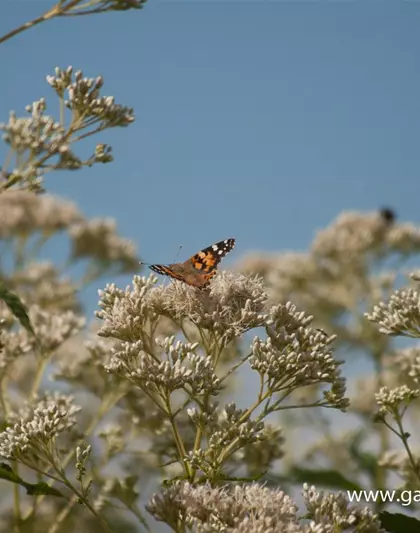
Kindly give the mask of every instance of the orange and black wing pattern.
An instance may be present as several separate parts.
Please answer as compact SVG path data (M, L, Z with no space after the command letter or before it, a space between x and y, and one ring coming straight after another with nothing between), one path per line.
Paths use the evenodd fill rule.
M218 265L224 256L233 249L235 243L235 239L228 239L212 245L202 250L183 263L171 265L150 265L149 268L159 274L168 276L200 289L203 289L207 287L211 279L215 274Z
M155 264L157 265L150 265L149 268L155 272L162 275L166 275L175 279L182 281L184 281L183 276L174 272L169 266L161 265L159 265Z
M235 244L235 239L226 239L228 240L221 241L202 250L190 258L186 263L190 263L193 267L193 268L201 273L214 274L218 265L225 255L233 249Z

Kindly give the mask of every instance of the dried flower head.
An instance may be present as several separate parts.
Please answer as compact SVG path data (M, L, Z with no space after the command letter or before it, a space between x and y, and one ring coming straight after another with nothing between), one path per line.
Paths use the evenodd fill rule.
M9 459L20 460L25 463L37 464L43 461L50 464L56 438L62 433L71 429L76 423L75 414L80 411L80 407L73 405L73 398L57 393L51 394L46 393L45 397L26 405L16 413L10 414L8 421L10 425L0 435L0 455Z
M222 272L213 279L210 292L200 291L181 283L175 282L167 286L154 286L156 278L152 275L147 278L137 276L133 277L133 288L121 291L113 285L107 286L101 296L100 306L104 309L96 315L105 322L99 333L103 336L111 336L120 340L135 341L143 339L147 324L155 323L161 315L171 318L177 324L185 318L201 329L215 331L224 345L237 336L252 328L264 325L266 318L264 303L266 299L261 280L258 278Z
M69 278L61 278L58 272L52 263L48 262L42 262L40 263L30 263L26 265L21 269L12 273L8 280L11 288L15 287L20 296L28 305L35 304L44 309L53 308L57 310L67 311L68 310L76 311L80 310L80 305L77 299L77 291L75 286Z
M420 346L417 345L409 348L401 349L395 352L393 359L393 365L399 370L398 374L403 376L407 376L413 379L416 384L420 384Z
M151 393L157 393L162 390L166 390L169 394L178 389L188 388L190 394L201 394L205 393L210 395L217 394L220 389L219 380L215 374L211 357L194 353L197 344L185 344L178 341L174 344L175 338L173 337L162 342L157 338L157 345L161 344L167 356L166 360L160 361L145 351L141 342L133 343L123 342L120 348L114 349L110 363L105 368L110 372L127 379L142 389L146 389Z
M27 330L13 331L1 330L0 368L0 379L5 375L9 366L18 358L28 353L33 350L35 343L33 336L28 336Z
M317 524L327 524L332 526L329 531L356 531L362 533L386 533L385 529L383 529L377 516L368 507L362 508L358 508L350 504L344 494L340 492L336 494L330 493L319 492L312 486L305 484L303 488L303 495L308 512L308 517Z
M405 407L412 402L412 400L420 396L420 389L410 389L405 385L390 390L386 387L382 387L375 395L376 400L380 408L378 412L382 415L389 413L393 415L398 411L400 407Z
M114 96L101 96L101 90L104 83L102 77L86 78L81 71L73 72L72 66L64 70L57 67L54 76L47 76L47 82L56 92L61 101L71 111L71 119L67 122L62 115L59 121L46 114L47 106L44 97L25 107L30 116L22 118L17 117L15 113L11 113L7 124L0 124L0 130L4 131L3 140L11 147L11 154L15 156L18 166L10 173L6 167L2 172L0 193L17 185L34 192L43 192L42 183L43 175L48 172L61 169L76 170L84 166L91 166L96 163L106 163L112 161L111 148L104 144L97 145L93 154L84 161L73 151L72 145L80 140L111 127L125 127L134 121L133 109L115 103ZM127 9L131 7L141 7L141 0L113 0L112 2L101 0L102 7L98 7L99 11L106 11L110 9ZM63 13L71 7L60 4ZM80 14L88 13L82 10ZM55 12L56 17L61 13Z
M402 289L394 292L387 303L381 302L373 307L373 312L365 314L366 318L371 321L376 323L380 326L379 331L387 335L402 335L410 337L420 337L420 297L418 292L412 289Z
M119 272L132 272L138 269L139 260L137 256L134 244L130 241L119 236L116 231L116 222L111 219L100 219L98 218L76 224L71 227L69 231L72 247L71 256L73 259L92 258L104 265L112 265L113 267L119 264Z
M348 399L344 398L345 390L345 381L340 375L339 367L341 363L334 360L330 346L336 336L329 337L321 331L314 330L309 326L313 318L297 311L294 305L289 302L285 305L272 306L267 324L268 339L264 341L257 337L253 340L252 349L252 356L249 361L252 368L258 372L265 379L270 390L279 391L320 383L331 384L331 389L323 394L325 402L343 410L348 406Z
M412 225L398 223L388 209L373 213L361 213L353 212L341 214L330 226L318 233L309 253L286 253L260 257L252 255L241 263L240 268L248 272L252 271L264 276L267 283L270 301L276 303L290 300L308 312L314 314L317 325L333 331L338 335L338 344L346 348L353 347L359 349L369 345L369 349L378 354L389 350L389 341L372 325L361 319L360 311L381 299L387 298L395 283L395 272L384 271L383 258L397 253L403 260L410 254L417 254L419 250L419 240L420 230Z
M322 258L340 262L358 262L365 259L366 254L382 254L387 245L387 233L391 231L389 221L382 216L380 212L374 213L345 212L341 214L329 227L319 232L315 238L312 246L312 250L315 255Z
M78 333L85 326L85 318L77 315L71 311L59 312L55 312L43 310L38 306L34 305L29 310L29 315L39 343L45 353L51 353L64 343L68 339Z
M284 446L285 440L284 433L282 429L266 423L263 430L259 432L258 439L254 442L246 444L242 450L242 462L246 465L250 475L259 475L273 467L274 462L282 458L285 454Z
M256 527L262 523L269 523L273 531L292 531L286 528L290 525L297 525L297 508L292 499L280 490L268 489L257 484L245 485L239 485L229 488L213 488L209 485L194 486L185 482L177 482L159 494L154 495L147 507L148 511L158 520L166 523L176 531L180 523L192 526L198 531L233 532L242 524ZM255 531L251 527L247 530L243 529L237 531Z
M206 479L214 479L222 469L222 464L236 454L236 464L239 458L237 453L244 448L265 439L264 424L261 420L252 420L246 410L237 408L234 402L226 405L222 411L210 405L206 412L201 412L196 408L188 408L188 415L195 425L199 428L207 443L206 450L198 448L191 452L184 458L184 462L193 469L204 473Z
M393 225L387 234L387 241L391 250L402 255L407 255L420 252L420 228L412 224L399 224Z
M10 113L8 124L0 124L0 130L4 130L3 140L19 153L22 154L28 150L32 150L37 154L48 151L53 144L58 144L62 141L65 131L63 127L59 122L55 122L52 116L44 115L47 108L46 99L42 98L38 101L36 101L26 107L26 111L31 115L27 118L18 118L14 112Z
M160 286L150 293L151 305L155 307L156 311L170 317L176 322L187 319L201 329L210 330L218 334L224 346L234 338L255 327L263 326L267 317L265 306L267 298L261 278L254 276L246 276L222 271L212 280L209 292L198 291L180 282L174 282L167 286Z
M52 196L46 195L39 196L26 191L11 190L4 192L0 195L0 238L5 239L15 236L25 236L33 234L35 232L41 232L45 234L50 234L67 228L74 223L80 222L83 218L74 204L64 201Z
M128 286L125 290L118 289L115 284L108 284L103 291L99 291L100 298L99 305L101 309L95 315L104 322L98 333L99 336L113 338L121 341L136 342L144 339L147 325L155 323L158 319L158 315L154 308L150 303L152 290L157 279L152 276L148 278L138 276L134 276L132 288Z
M55 70L55 76L47 76L47 81L50 86L55 89L60 97L67 95L66 105L76 116L83 117L83 120L89 120L91 124L95 123L95 119L102 122L101 129L117 126L125 126L134 121L133 110L115 103L113 97L104 97L99 95L104 83L103 79L100 75L97 79L84 77L82 71L73 72L72 66L63 71L58 66Z

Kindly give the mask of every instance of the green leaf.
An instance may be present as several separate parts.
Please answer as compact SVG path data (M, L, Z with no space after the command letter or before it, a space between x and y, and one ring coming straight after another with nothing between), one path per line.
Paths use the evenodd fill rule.
M18 484L22 486L26 489L28 495L48 495L60 497L64 497L62 493L58 490L49 486L46 482L41 482L34 484L25 482L21 477L16 474L8 464L4 463L0 463L0 478Z
M63 494L58 490L50 486L44 482L40 482L36 484L30 484L26 483L25 486L27 490L27 495L48 495L60 497L63 497Z
M21 301L17 295L9 290L2 284L0 282L0 299L4 301L12 313L19 321L24 328L28 331L35 337L35 333L30 321L25 305Z
M0 463L0 478L3 479L16 483L20 484L22 483L22 479L16 474L15 473L9 465L5 463Z
M405 515L401 513L391 513L384 511L379 514L379 518L381 522L382 527L384 527L388 533L418 533L420 530L420 521L413 517Z
M295 467L290 470L289 474L294 481L300 483L305 483L323 486L326 487L347 490L363 490L358 484L346 478L339 471L328 469L308 469Z

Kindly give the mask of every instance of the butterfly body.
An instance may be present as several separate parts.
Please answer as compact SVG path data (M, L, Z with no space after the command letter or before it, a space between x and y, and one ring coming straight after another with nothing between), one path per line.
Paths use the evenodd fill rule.
M168 276L183 282L191 286L201 289L205 289L210 282L211 278L215 275L217 267L221 260L235 245L235 239L228 239L212 245L202 250L183 263L178 263L166 265L150 265L149 268L155 272Z

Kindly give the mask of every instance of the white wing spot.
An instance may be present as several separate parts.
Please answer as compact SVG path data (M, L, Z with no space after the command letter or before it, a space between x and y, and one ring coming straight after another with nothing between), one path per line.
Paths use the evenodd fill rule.
M218 250L218 246L214 244L213 246L212 244L212 248L215 252L216 251Z
M223 250L220 249L218 252L219 255L223 254Z

